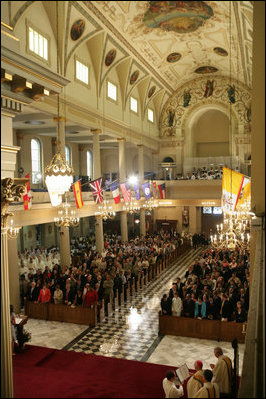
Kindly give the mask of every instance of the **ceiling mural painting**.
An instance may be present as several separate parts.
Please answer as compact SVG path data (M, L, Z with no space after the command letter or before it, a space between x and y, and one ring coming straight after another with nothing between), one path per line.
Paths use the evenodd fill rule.
M245 55L250 51L249 31L253 31L250 25L252 10L252 4L248 2L236 2L231 6L229 1L129 1L125 7L118 1L83 1L83 3L107 28L129 51L144 66L149 69L152 75L163 84L166 90L173 91L195 77L195 71L203 66L211 66L225 76L230 75L250 86L251 57ZM247 20L247 8L249 12L249 24L242 22ZM229 26L230 18L232 22L231 39Z
M212 66L202 66L198 68L195 71L195 73L202 74L214 73L218 71L218 69Z
M70 35L72 40L75 41L79 39L82 35L85 29L85 21L81 19L79 19L74 22L71 28Z
M167 62L172 63L174 63L180 60L181 56L181 54L176 52L172 53L167 56Z
M212 8L203 1L149 1L149 7L143 17L143 23L150 28L159 28L165 31L173 31L179 33L187 33L196 31L199 27L203 25L205 21L214 15Z
M138 78L140 73L139 70L137 70L133 72L130 78L130 84L132 85L136 82Z
M149 89L148 94L148 98L153 97L151 96L155 93L156 87L156 86L153 86Z
M105 65L108 67L112 64L116 56L116 49L111 49L107 54L105 58Z
M224 49L220 47L216 47L212 50L218 55L223 56L228 56L228 52Z

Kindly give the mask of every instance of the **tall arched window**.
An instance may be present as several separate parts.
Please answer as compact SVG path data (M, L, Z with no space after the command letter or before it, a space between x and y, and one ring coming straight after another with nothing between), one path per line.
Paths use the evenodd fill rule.
M87 151L87 176L90 178L92 178L92 155L90 151Z
M70 150L69 146L65 145L65 154L66 162L69 164L71 164L70 151Z
M37 184L41 182L41 176L42 178L41 171L41 145L39 140L37 139L32 139L31 142L31 152L32 172L32 182L33 184Z

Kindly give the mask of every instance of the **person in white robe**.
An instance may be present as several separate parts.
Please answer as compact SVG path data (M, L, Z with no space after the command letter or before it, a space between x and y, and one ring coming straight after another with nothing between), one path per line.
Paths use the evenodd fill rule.
M228 356L224 356L222 348L218 347L214 348L214 354L218 359L216 365L212 364L209 365L212 369L213 374L213 378L212 382L215 382L219 387L220 392L221 394L230 395L231 393L232 371L232 364L231 360Z
M213 377L213 374L211 370L207 369L203 371L204 386L198 391L194 397L195 398L219 398L220 396L219 388L217 384L211 382Z
M177 292L176 291L172 300L172 315L175 316L180 317L181 315L183 304L182 306L182 301Z
M174 382L174 381L176 378L175 372L172 370L168 370L162 384L165 393L165 397L168 398L178 398L182 396L183 396L184 393L182 385L178 388Z
M189 398L195 398L196 393L203 387L204 383L203 370L202 371L203 365L202 361L198 360L194 363L194 367L196 371L196 373L191 376L187 383L187 394Z

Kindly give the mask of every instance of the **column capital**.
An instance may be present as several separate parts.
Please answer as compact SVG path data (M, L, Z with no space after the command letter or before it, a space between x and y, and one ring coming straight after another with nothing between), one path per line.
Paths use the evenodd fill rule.
M91 131L91 133L96 134L101 134L102 133L102 129L94 128L92 128Z
M120 142L124 142L127 140L124 138L117 138L117 141Z
M57 139L58 138L54 137L51 139L52 145L57 145Z
M68 120L63 116L55 116L54 118L53 116L53 121L55 122L59 122L57 121L61 122L65 122Z
M142 144L137 144L137 147L142 148L145 146Z
M85 145L81 144L80 143L78 147L79 151L83 152L81 151L84 151L85 147Z

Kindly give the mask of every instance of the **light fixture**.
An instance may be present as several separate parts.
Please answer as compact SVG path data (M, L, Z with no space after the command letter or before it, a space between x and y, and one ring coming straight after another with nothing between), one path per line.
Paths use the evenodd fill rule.
M94 215L98 215L102 217L102 219L106 221L106 220L111 219L115 217L116 213L113 209L112 205L109 205L109 201L105 200L104 200L102 204L98 206L98 211L94 213L96 214Z
M123 210L126 211L131 214L138 213L140 211L140 207L138 203L134 197L132 197L130 203L127 204L123 206Z
M128 179L129 184L133 185L137 183L138 181L138 177L134 175L131 175Z
M144 210L150 211L154 210L153 209L158 207L158 204L156 200L155 202L155 200L151 198L151 199L145 201L145 204L144 202L143 207L146 209Z
M73 181L73 173L74 173L73 169L66 161L64 156L58 151L54 156L51 161L49 165L45 169L45 181L50 197L52 206L59 206L62 202L62 195L67 192L70 188Z
M68 192L73 182L73 178L74 172L73 168L66 162L65 155L65 145L63 145L63 149L61 149L61 136L65 136L65 125L63 131L60 128L60 124L65 118L60 117L59 106L59 94L57 94L57 118L53 119L57 121L57 153L53 157L49 165L46 166L45 171L45 181L50 197L52 206L59 206L62 202L62 195L67 192ZM59 23L58 2L56 2L57 40L57 73L59 73L59 35Z
M17 238L19 233L19 229L20 231L21 227L14 227L13 224L13 219L11 219L10 223L10 227L7 227L7 237L10 239Z
M61 208L58 212L58 217L56 218L54 218L54 222L57 227L77 227L79 224L79 218L75 216L75 212L74 210L70 210L70 204L66 201L62 206L62 210Z

